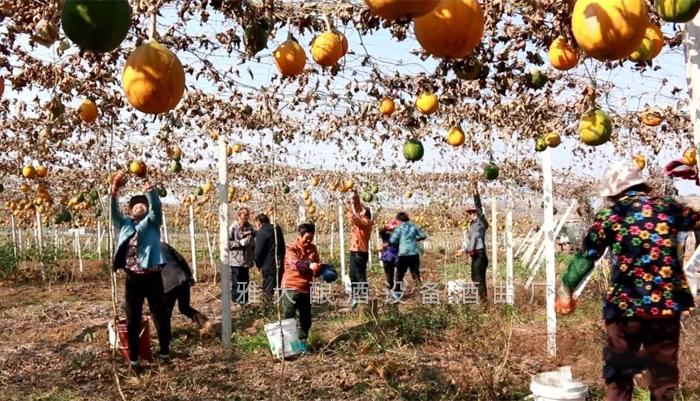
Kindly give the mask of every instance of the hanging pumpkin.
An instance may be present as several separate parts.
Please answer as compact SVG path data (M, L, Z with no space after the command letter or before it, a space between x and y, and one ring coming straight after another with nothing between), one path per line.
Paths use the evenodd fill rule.
M579 123L579 132L581 140L586 144L592 146L597 146L606 143L610 138L612 131L612 124L610 119L606 113L599 109L594 109L583 114Z
M78 109L78 113L81 120L86 123L92 123L96 120L98 112L97 106L94 101L88 98L83 100Z
M465 135L463 131L460 126L452 126L449 131L446 139L449 145L457 147L463 145L465 141Z
M562 71L571 69L577 66L579 58L578 54L566 41L564 37L558 36L551 44L548 51L549 60L552 67Z
M468 55L481 41L484 29L484 14L477 0L442 0L432 11L420 17L416 18L414 22L416 38L424 50L435 57L462 58Z
M288 40L282 43L275 51L273 55L275 63L279 72L285 77L298 75L303 72L306 62L306 55L304 50L294 38L290 34Z
M122 83L127 99L133 107L142 112L152 114L158 114L167 112L175 108L184 94L185 84L185 74L181 63L177 56L167 48L153 40L151 40L135 49L128 57L122 79Z
M395 110L395 105L394 100L388 97L386 97L381 100L379 108L380 109L380 113L386 116L389 116L393 114Z
M572 13L572 30L577 43L588 55L601 61L616 60L629 56L638 47L642 40L649 22L649 16L645 0L577 0Z
M311 48L311 53L314 60L320 65L324 67L329 67L334 65L345 55L345 51L347 51L347 39L345 44L343 44L343 38L336 32L328 30L317 37L313 40Z
M636 165L640 171L644 170L644 169L646 166L646 161L643 155L639 154L637 154L633 156L633 160Z
M664 44L664 39L663 34L660 29L656 24L650 22L647 26L644 37L636 50L629 55L629 59L635 62L652 60L654 58L661 52Z
M247 52L251 57L267 47L269 33L268 32L269 27L266 21L259 21L249 24L244 31L244 45Z
M664 21L678 23L683 23L691 21L695 16L700 8L700 0L656 0L657 11L659 15Z
M642 124L650 127L654 127L660 125L664 121L664 117L659 111L653 110L646 110L639 115L639 119Z
M421 160L424 154L424 149L422 144L419 140L415 139L408 139L403 146L403 154L406 160L411 161L417 161Z
M80 48L95 53L110 52L118 47L125 38L131 25L131 8L127 0L66 0L63 4L61 15L61 22L65 35Z
M388 20L393 20L401 18L411 18L423 15L431 11L441 0L365 0L365 2L373 14Z
M419 111L424 114L429 115L434 113L437 111L439 103L437 97L432 93L428 92L424 92L419 95L416 101L416 106Z

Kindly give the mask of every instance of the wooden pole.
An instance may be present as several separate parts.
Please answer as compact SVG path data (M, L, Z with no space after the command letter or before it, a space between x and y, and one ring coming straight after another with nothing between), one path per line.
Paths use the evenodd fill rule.
M498 238L497 215L497 202L496 197L492 195L491 204L491 230L492 238L491 242L492 248L492 280L495 285L497 279L498 267Z
M20 227L18 231L18 242L20 254L23 250L23 243L22 228Z
M547 330L548 345L547 343L548 356L552 357L556 357L556 340L557 324L555 308L555 279L556 275L554 233L553 200L553 193L551 155L551 149L547 149L542 153L544 216L543 227L545 234L546 290Z
M226 144L223 137L219 137L218 183L220 199L219 206L219 246L221 285L222 315L221 338L222 344L224 348L230 350L231 346L232 325L231 318L231 279L229 265L228 238L228 222L229 218L228 214L227 183L227 163Z
M192 203L189 206L189 227L191 247L191 263L193 271L193 277L196 282L197 280L197 268L196 249L194 217L194 209Z
M514 205L512 196L512 192L509 188L507 191L507 201L505 221L505 235L506 257L506 289L507 303L513 306L514 302L513 269L513 237L512 233L513 213L512 213Z
M529 244L521 258L521 260L524 264L528 264L533 255L537 245L539 244L544 232L540 226L540 228L532 239L532 242Z
M345 257L345 248L344 225L344 219L342 207L340 203L338 206L338 223L339 245L339 254L341 266L341 276L343 277L347 274L346 270Z
M546 245L546 241L541 244L540 251L532 261L532 263L527 267L530 271L530 275L524 287L529 287L534 279L539 269L540 264L542 263L542 259L546 254L545 249ZM553 238L556 239L567 220L570 213L573 209L575 205L575 202L572 202L556 225L556 227L553 234Z

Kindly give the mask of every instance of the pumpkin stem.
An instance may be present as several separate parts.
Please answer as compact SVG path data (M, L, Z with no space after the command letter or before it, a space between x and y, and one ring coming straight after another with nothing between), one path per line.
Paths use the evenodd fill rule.
M323 17L324 23L325 21L326 29L329 31L334 31L334 27L332 23L330 21L328 14L324 14Z
M293 35L290 28L291 28L291 18L288 18L287 21L286 25L288 30L287 39L289 41L296 41L296 40Z
M156 41L158 35L156 30L156 26L157 18L156 11L154 8L151 12L151 24L149 34L149 40Z

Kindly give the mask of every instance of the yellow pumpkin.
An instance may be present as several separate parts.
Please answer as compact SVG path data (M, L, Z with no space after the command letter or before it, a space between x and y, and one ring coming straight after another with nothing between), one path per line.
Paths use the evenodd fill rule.
M573 68L577 65L579 58L578 54L566 41L563 36L558 36L551 44L548 51L548 55L550 63L553 67L559 70L568 70Z
M94 101L90 99L84 99L80 105L78 109L78 113L81 120L86 123L91 123L95 121L97 117L98 111L97 107Z
M650 127L654 127L660 125L664 121L664 117L659 111L651 110L646 110L639 115L639 120L645 125Z
M682 160L684 164L689 166L693 166L697 164L697 152L695 147L691 147L687 149L686 149L683 154Z
M463 145L465 141L465 135L462 129L458 126L453 126L449 131L447 137L447 142L451 145L457 147Z
M183 67L176 55L164 46L152 40L136 48L128 57L122 79L122 83L127 99L133 107L142 112L152 114L158 114L167 112L174 109L184 94L185 84L185 75Z
M234 145L232 150L233 150L234 153L240 153L243 149L243 145L238 143Z
M420 17L416 18L414 23L416 38L424 50L435 57L462 58L468 55L481 41L484 30L484 14L477 0L442 0L432 11Z
M373 14L388 20L393 20L406 17L411 18L423 15L431 11L441 0L365 0L365 2Z
M226 151L227 157L231 157L233 153L233 146L229 145L226 146Z
M316 177L313 177L312 180L312 185L314 186L318 186L320 182L320 178Z
M332 31L326 31L313 40L311 48L311 53L314 60L321 66L328 67L335 65L345 54L347 50L347 40L345 40L345 45L339 33Z
M434 113L437 111L439 103L437 97L432 93L427 92L423 92L416 100L416 106L419 111L424 114L429 115Z
M663 34L658 26L653 23L649 23L645 31L644 37L636 50L629 55L629 59L636 62L643 61L649 61L656 57L661 51L664 45L664 39Z
M395 105L394 100L388 97L386 97L381 100L379 108L380 109L380 113L386 116L389 116L393 114L395 110Z
M588 55L601 61L616 60L629 56L641 43L649 22L648 10L645 0L577 0L572 13L572 30L577 43Z
M306 62L306 55L304 50L294 38L290 38L279 46L273 53L274 60L278 70L283 76L295 76L303 72Z
M25 165L22 170L22 174L25 178L29 178L30 179L35 177L36 176L36 172L35 168L31 165Z
M544 138L544 141L547 147L555 148L560 145L561 141L561 139L560 135L556 132L551 132L547 134L546 134Z
M644 169L646 165L646 161L643 155L639 154L637 154L633 156L633 159L635 163L640 171L644 170Z

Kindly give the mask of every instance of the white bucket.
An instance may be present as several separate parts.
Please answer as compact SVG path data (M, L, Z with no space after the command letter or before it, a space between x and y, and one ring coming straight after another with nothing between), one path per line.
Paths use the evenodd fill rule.
M281 330L280 327L280 322L275 322L267 324L264 327L270 347L271 352L276 358L281 359L297 355L301 353L304 347L298 337L296 320L295 318L281 320ZM282 347L283 343L282 338L284 338L284 347Z
M118 339L116 331L114 325L114 321L110 320L108 323L107 327L108 331L108 336L110 347L110 349L118 349Z
M342 280L342 284L343 282L344 289L347 294L352 295L352 285L351 281L350 276L346 274L347 275L343 275Z
M463 295L468 288L468 284L465 280L461 279L451 280L447 282L448 303L459 303L459 300L463 298Z
M584 383L573 380L570 366L565 366L556 371L540 373L532 378L530 388L534 401L585 401L588 393L588 386Z
M687 272L685 273L688 285L691 292L694 297L697 296L698 289L700 282L700 273L691 272Z

